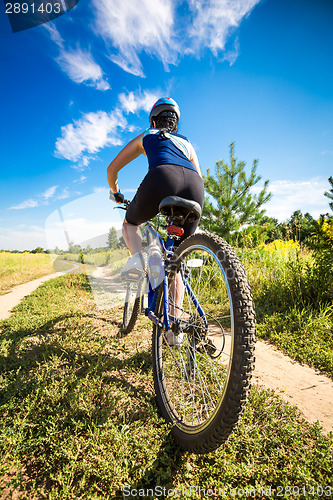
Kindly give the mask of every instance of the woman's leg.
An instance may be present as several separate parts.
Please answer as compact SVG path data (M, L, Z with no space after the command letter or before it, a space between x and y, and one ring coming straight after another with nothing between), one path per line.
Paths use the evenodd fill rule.
M123 236L132 256L137 253L142 253L142 239L141 232L138 225L135 225L128 222L125 217L123 224L122 231Z
M181 315L181 309L183 301L184 291L184 286L182 278L180 272L178 272L170 285L169 294L169 315L174 319L179 319Z

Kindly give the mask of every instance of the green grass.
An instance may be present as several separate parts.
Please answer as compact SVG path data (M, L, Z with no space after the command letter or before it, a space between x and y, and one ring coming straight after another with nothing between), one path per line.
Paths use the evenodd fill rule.
M258 337L273 343L297 361L317 368L333 378L333 307L328 306L316 311L308 307L302 309L292 308L284 313L278 313L265 316L257 323Z
M247 272L252 288L257 316L257 323L258 337L268 341L274 344L295 360L312 366L333 377L333 310L332 301L327 300L327 287L325 283L325 270L322 279L316 270L313 255L307 251L303 251L282 257L279 253L267 254L258 249L238 252ZM324 263L329 266L331 262Z
M55 271L52 265L51 256L47 254L31 254L27 252L22 253L0 252L0 294L5 293L15 286L41 277L48 274L54 273Z
M232 488L272 489L272 495L257 494L256 498L276 498L277 486L292 486L307 489L332 485L333 452L333 436L324 437L318 424L311 425L302 419L297 409L286 404L271 391L253 389L241 422L226 444L213 453L198 456L181 451L170 437L169 429L157 412L153 388L150 346L151 326L146 318L141 318L135 332L122 339L118 338L122 314L121 307L107 312L97 311L87 279L84 275L67 275L44 284L16 308L12 317L1 323L0 347L1 431L1 482L4 498L43 499L120 499L122 487L129 486L133 489L152 489L157 486L173 489L192 488L191 498L203 498L194 488L216 488L227 492L222 498L232 498ZM301 498L284 495L279 498ZM315 498L310 493L304 498Z

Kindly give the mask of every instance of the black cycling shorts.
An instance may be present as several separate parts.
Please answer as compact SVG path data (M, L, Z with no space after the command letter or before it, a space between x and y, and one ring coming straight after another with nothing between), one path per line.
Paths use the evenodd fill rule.
M203 181L197 172L182 166L168 164L155 167L149 170L139 187L135 196L128 207L126 214L126 219L130 224L139 225L153 218L159 211L159 204L166 196L179 196L189 200L193 200L197 202L203 207L204 197L204 186ZM184 223L184 234L181 239L182 240L194 233L200 221L195 221L194 223Z

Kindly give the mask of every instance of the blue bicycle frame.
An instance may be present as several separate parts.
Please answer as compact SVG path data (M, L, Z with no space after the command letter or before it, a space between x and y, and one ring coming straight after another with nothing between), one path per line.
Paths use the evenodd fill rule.
M162 328L163 326L167 331L170 326L169 308L168 289L168 278L164 268L165 262L163 256L159 264L161 265L160 274L163 278L161 282L163 289L163 304L164 320L162 324L161 320L154 313L157 301L158 293L158 288L154 289L152 288L150 280L148 278L148 307L145 311L145 313L152 322ZM147 244L147 249L149 245L149 235L155 239L161 247L162 255L166 252L166 255L173 252L174 240L168 235L166 242L163 239L148 221L145 225L145 229ZM204 319L205 325L208 329L208 324L206 316L202 308L190 286L190 285L186 276L182 275L184 285L192 301L200 316Z

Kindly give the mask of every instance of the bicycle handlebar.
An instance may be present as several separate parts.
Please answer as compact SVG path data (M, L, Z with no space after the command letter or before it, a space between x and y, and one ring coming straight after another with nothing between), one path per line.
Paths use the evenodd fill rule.
M128 207L130 203L130 200L124 199L123 203L119 204L119 206L115 206L114 209L118 209L127 210ZM125 206L120 206L123 205Z

